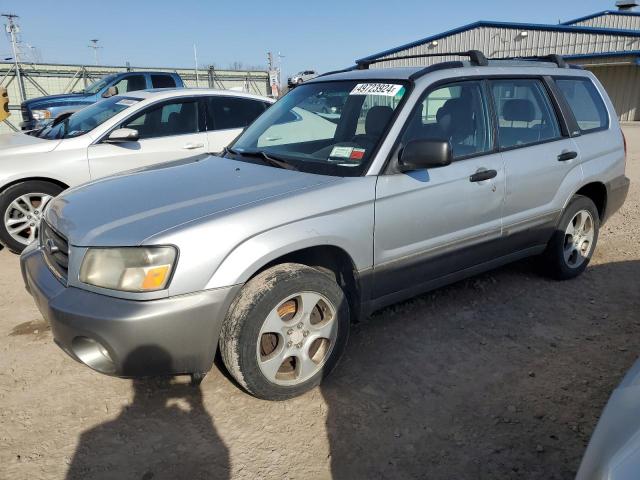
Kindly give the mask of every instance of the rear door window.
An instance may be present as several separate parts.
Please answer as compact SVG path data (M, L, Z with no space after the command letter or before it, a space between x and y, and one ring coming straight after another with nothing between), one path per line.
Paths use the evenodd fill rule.
M535 79L510 79L508 80L491 80L491 87L496 106L498 122L499 143L501 148L511 148L529 145L559 139L561 135L559 123L553 106L542 81Z
M207 131L243 128L249 125L260 115L266 110L264 102L251 99L226 96L211 96L204 98L207 105Z
M173 77L169 75L152 74L151 76L152 88L176 88L176 83Z
M556 83L562 93L567 101L573 113L581 132L586 133L607 128L609 123L607 109L601 96L592 82L586 78L576 78L568 79L556 79Z

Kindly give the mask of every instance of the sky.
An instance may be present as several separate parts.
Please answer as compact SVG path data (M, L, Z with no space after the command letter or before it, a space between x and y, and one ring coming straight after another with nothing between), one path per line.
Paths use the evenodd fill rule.
M615 0L402 0L291 0L287 1L245 0L132 0L84 1L68 0L0 0L0 12L20 15L21 41L33 47L42 61L55 63L90 64L94 62L93 51L88 47L90 39L98 38L100 64L123 65L128 61L136 67L190 67L194 65L193 44L197 45L198 59L201 68L211 64L223 69L238 61L245 66L266 66L267 51L282 55L282 70L286 76L304 69L327 71L352 65L356 59L479 20L489 20L540 23L557 23L615 7ZM0 38L0 55L10 56L11 47L7 38Z

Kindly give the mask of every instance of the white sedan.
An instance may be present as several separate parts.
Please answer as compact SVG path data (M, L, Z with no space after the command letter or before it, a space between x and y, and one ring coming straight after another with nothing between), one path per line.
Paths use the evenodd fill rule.
M36 238L41 212L48 201L66 188L115 173L210 152L219 152L226 146L247 126L273 103L273 99L239 92L198 89L178 89L130 92L104 100L70 115L62 115L45 128L31 132L0 135L0 243L15 252L19 252Z

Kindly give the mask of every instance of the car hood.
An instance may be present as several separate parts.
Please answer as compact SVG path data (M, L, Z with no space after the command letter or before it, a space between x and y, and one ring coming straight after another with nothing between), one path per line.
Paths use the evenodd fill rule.
M9 157L13 158L17 153L39 153L52 151L59 144L60 140L48 140L21 133L17 133L0 134L0 158L5 157Z
M41 107L70 103L77 103L89 98L91 96L80 93L72 93L70 94L64 94L41 97L25 101L24 104L26 106L31 110Z
M46 213L46 221L67 238L70 244L77 246L124 246L140 244L151 236L174 227L209 216L216 215L304 189L336 181L336 177L316 175L210 156L206 156L188 161L181 161L110 177L80 186L67 191L50 203Z

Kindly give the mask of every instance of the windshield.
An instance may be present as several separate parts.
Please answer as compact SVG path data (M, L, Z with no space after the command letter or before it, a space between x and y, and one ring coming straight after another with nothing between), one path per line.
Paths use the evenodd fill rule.
M113 80L116 75L112 74L105 77L93 83L83 90L82 89L82 93L89 94L93 94L97 93Z
M92 130L125 109L137 103L140 99L119 96L115 96L86 107L63 119L56 120L47 126L34 132L35 136L46 139L60 139L76 137L86 133Z
M289 93L265 112L238 138L226 155L241 160L256 161L256 152L290 163L302 171L341 176L357 176L363 174L392 120L406 93L405 82L371 82L341 81L304 84Z

